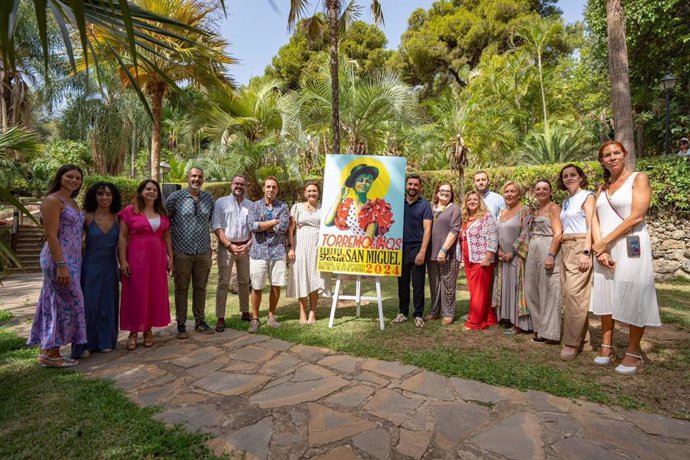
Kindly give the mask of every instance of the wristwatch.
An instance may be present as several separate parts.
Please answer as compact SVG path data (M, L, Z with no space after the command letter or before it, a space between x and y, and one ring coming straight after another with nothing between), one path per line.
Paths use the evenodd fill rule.
M589 249L588 251L587 249L583 251L583 254L586 256L590 256L591 253Z

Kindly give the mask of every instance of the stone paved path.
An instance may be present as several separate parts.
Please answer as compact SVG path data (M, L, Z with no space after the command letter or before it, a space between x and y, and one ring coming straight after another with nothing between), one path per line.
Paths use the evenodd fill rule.
M247 459L419 459L454 458L529 459L560 458L613 459L690 459L690 426L688 422L556 397L537 391L524 392L431 373L417 367L372 359L358 358L315 347L292 344L265 336L230 330L222 334L206 335L194 334L186 341L175 340L173 328L157 331L155 347L128 352L121 346L111 354L96 354L75 368L89 377L110 379L140 406L158 405L163 409L155 417L167 423L184 425L188 430L210 434L209 447L216 452ZM4 281L0 309L10 309L19 319L31 317L40 286L40 275L20 275ZM20 332L26 333L28 326L19 324Z

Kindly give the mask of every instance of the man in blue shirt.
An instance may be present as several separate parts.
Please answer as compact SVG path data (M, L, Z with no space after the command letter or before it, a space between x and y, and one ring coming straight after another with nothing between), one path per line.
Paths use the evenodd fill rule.
M415 326L420 328L424 326L423 316L424 304L425 269L425 258L428 245L430 240L433 217L430 203L420 196L421 188L421 177L416 174L410 174L406 179L406 197L404 207L403 245L402 266L401 275L398 279L399 313L391 323L398 324L406 322L409 316L410 296L410 283L412 283Z
M175 267L174 274L176 318L177 324L177 339L187 339L186 325L188 306L188 293L190 281L192 285L192 309L195 320L195 331L210 334L214 332L205 321L206 289L212 262L210 231L210 222L214 207L214 201L210 193L200 190L204 180L204 171L198 167L191 167L188 172L188 188L179 190L169 195L165 203L171 223L171 234Z
M253 315L248 329L248 333L256 333L260 325L259 314L263 288L267 277L271 286L269 301L269 313L267 323L269 327L277 328L281 325L274 317L280 294L281 287L286 285L286 234L289 223L289 211L287 205L276 198L279 190L277 178L270 176L264 180L264 197L251 205L248 217L249 226L252 232L252 244L249 252L250 260L250 275L252 291L252 305Z
M505 202L502 196L489 190L490 183L488 173L485 171L481 170L474 173L474 182L476 190L480 194L493 217L497 219L502 209L506 207Z

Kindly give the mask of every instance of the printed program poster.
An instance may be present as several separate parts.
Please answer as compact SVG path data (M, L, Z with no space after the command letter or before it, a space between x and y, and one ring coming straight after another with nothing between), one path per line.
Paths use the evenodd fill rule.
M349 155L326 155L322 204L322 216L318 248L318 270L326 272L398 277L400 273L402 260L402 239L404 219L404 190L406 159L401 157Z

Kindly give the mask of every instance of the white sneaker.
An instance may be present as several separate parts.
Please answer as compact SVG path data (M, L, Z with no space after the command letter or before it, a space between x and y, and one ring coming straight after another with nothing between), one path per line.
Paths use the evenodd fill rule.
M420 317L416 317L415 320L415 326L418 328L423 328L424 326L424 322L422 318Z
M399 313L396 317L396 318L391 321L391 324L401 324L407 321L408 320L407 316L406 316L401 313Z

